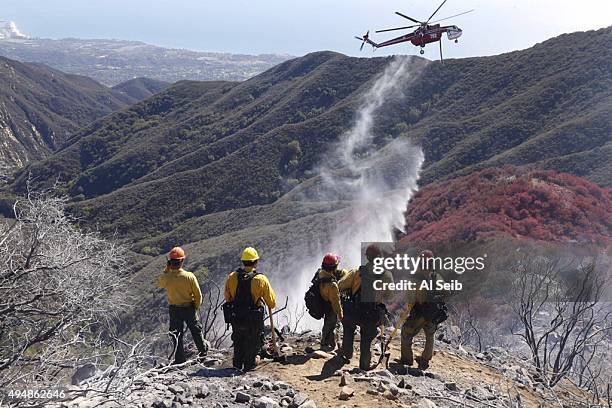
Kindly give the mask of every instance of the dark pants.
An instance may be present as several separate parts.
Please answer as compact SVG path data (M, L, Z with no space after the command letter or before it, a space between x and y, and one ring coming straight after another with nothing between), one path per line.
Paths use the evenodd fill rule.
M247 371L256 368L256 357L262 348L263 342L263 322L261 318L242 324L232 324L232 337L234 351L233 362L233 366L240 370Z
M196 310L194 306L181 307L170 305L169 310L170 325L169 329L174 351L174 363L179 364L186 361L183 347L184 325L186 324L192 335L195 344L200 354L205 355L208 351L203 339L202 332L202 326L199 320Z
M345 316L343 323L342 353L346 358L351 359L353 354L353 346L356 328L358 324L360 328L360 358L359 367L364 370L369 370L371 367L371 345L377 334L377 321L366 321L358 323L353 319Z
M331 307L331 305L326 308L324 316L324 322L322 330L321 341L321 348L328 348L332 350L336 348L336 337L335 339L336 325L338 320L336 314Z

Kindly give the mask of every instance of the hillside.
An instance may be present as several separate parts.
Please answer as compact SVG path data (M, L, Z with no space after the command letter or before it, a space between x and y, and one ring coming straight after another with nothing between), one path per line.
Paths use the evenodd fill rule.
M67 193L75 200L74 210L87 222L95 221L98 228L134 240L170 233L184 222L221 211L273 203L292 188L312 178L314 168L325 159L325 147L349 128L361 96L391 59L387 58L351 58L328 51L290 60L243 83L183 81L125 111L112 115L75 135L71 142L54 156L28 168L42 184L61 177ZM426 159L420 178L423 185L485 167L532 164L539 168L558 170L584 177L603 186L609 186L610 123L612 83L609 42L612 37L612 27L592 32L563 35L523 51L496 56L429 63L410 83L402 99L384 107L374 124L375 144L382 145L402 135L422 145ZM15 184L16 189L23 191L25 171ZM176 186L186 186L176 201ZM247 167L249 179L242 177Z
M135 101L132 97L105 87L89 78L60 72L40 64L26 64L0 57L0 131L2 135L2 144L0 148L0 163L8 167L21 167L30 161L42 159L60 146L73 133L99 118L122 108Z
M123 93L135 100L140 101L145 99L168 88L171 84L167 82L148 78L141 77L137 78L134 78L114 86L112 89Z
M553 242L577 242L583 244L609 245L612 234L612 190L603 188L578 177L546 171L506 167L502 169L487 169L444 182L430 184L419 191L410 202L406 214L406 228L400 242L407 244L411 243L468 242L478 238L486 238L492 235L503 234L513 237Z
M222 53L202 52L181 49L165 48L141 42L109 39L82 39L70 38L60 39L27 38L23 39L0 39L0 55L25 62L39 62L68 73L89 76L108 86L113 86L137 77L146 77L171 83L181 80L244 80L288 59L288 55L246 55Z
M446 337L436 340L436 352L430 368L424 372L417 368L405 366L394 361L399 354L399 339L395 338L390 347L393 357L387 370L383 364L368 372L359 370L355 361L345 365L335 355L318 350L319 337L308 331L300 333L284 331L284 337L280 348L285 359L278 361L266 359L252 372L242 374L231 368L231 352L226 349L214 350L205 361L198 363L191 361L179 367L165 366L141 372L130 378L123 378L123 392L111 396L94 389L103 389L109 375L99 371L79 385L70 386L66 394L73 399L69 402L49 404L50 407L66 406L70 408L85 406L113 407L119 405L128 407L193 406L207 406L274 408L278 407L305 408L352 406L365 408L392 407L440 408L517 406L531 408L546 406L590 407L594 396L566 380L552 390L534 380L533 369L518 356L500 347L492 347L481 353L460 344L457 337ZM423 340L419 335L416 341L418 350L422 350ZM381 354L375 351L374 360Z

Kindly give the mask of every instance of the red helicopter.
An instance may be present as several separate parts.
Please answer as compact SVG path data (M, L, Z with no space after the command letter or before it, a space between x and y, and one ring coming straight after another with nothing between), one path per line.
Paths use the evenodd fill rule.
M442 35L447 32L448 39L453 40L457 43L459 38L462 34L462 30L455 25L447 26L441 26L435 23L475 11L471 10L435 21L430 23L431 20L446 2L448 0L444 0L441 4L424 23L399 12L394 13L418 24L402 27L381 30L375 31L377 33L409 29L419 27L411 33L400 36L381 43L377 43L369 39L369 31L362 37L355 37L362 42L360 49L361 51L365 43L369 44L374 48L379 48L410 41L413 45L421 47L420 54L424 54L424 48L426 44L438 41L440 45L440 58L442 61Z

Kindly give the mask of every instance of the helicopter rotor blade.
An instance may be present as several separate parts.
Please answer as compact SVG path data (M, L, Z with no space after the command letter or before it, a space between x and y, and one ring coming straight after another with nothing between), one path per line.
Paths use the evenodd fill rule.
M414 25L402 27L397 28L385 29L381 30L377 30L376 33L386 32L391 31L401 30L408 29L415 27L420 26L420 24L418 25Z
M360 48L360 51L362 51L364 46L367 41L369 37L369 29L366 34L362 37L359 37L355 36L355 38L361 41L362 41Z
M424 23L420 21L419 21L408 16L399 12L395 12L395 14L419 24L420 25Z
M436 23L446 20L462 15L469 13L474 11L474 9L464 12L451 16L432 22L433 23L431 24Z
M364 38L355 36L354 38L355 38L362 42L360 47L360 51L362 51L364 46L365 42Z
M429 22L433 17L441 8L446 2L448 0L444 0L442 3L433 13L427 20L426 23L430 23Z

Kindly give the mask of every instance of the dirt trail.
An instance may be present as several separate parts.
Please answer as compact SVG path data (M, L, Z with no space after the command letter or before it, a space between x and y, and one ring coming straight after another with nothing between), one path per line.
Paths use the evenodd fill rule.
M316 402L318 407L338 407L344 405L348 407L356 407L407 406L404 402L389 400L381 395L366 394L369 382L353 382L348 385L355 390L355 395L347 401L342 401L338 399L340 391L340 376L333 376L334 371L351 369L358 365L359 354L358 349L351 363L343 366L332 363L337 359L331 360L309 358L302 354L304 350L297 350L297 355L289 358L286 364L268 362L261 364L256 371L275 380L284 381L296 389L304 391ZM539 407L542 400L536 393L526 388L520 389L513 381L506 378L498 371L478 362L454 355L445 350L438 350L435 355L428 371L434 373L443 381L456 383L460 390L466 390L476 385L483 386L490 385L505 393L509 394L515 400L518 393L525 407ZM393 359L399 357L399 340L394 340L392 346L390 372L394 371ZM451 402L430 397L439 405L444 406ZM468 402L469 406L487 406L474 402ZM404 376L408 385L414 377ZM373 361L377 361L379 354L374 353ZM421 349L415 346L415 353L420 353ZM385 367L379 366L376 370L381 370ZM419 397L415 397L414 402L418 401Z

